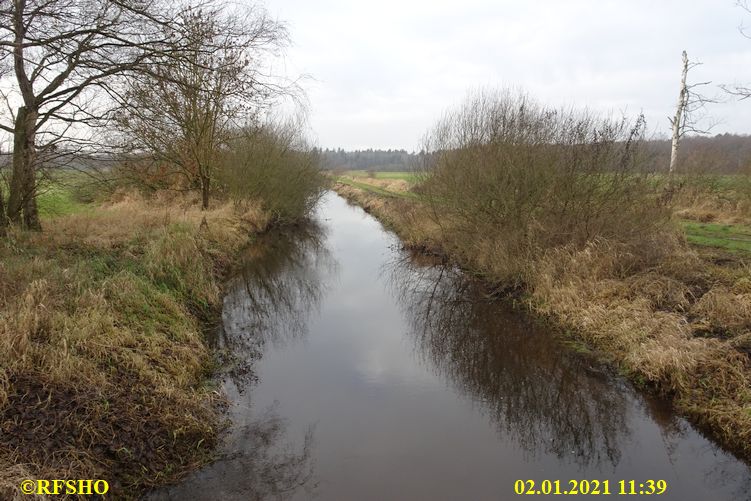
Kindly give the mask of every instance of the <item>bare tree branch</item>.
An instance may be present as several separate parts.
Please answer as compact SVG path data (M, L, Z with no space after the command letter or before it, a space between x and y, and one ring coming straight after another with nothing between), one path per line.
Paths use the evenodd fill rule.
M704 111L707 104L718 103L719 99L701 94L697 89L709 85L710 81L699 82L690 84L686 81L690 71L703 63L689 60L687 53L683 50L682 57L680 88L674 116L668 118L672 131L672 139L669 171L670 175L676 170L681 139L688 133L701 134L707 134L715 125L714 121L707 122ZM707 123L706 127L700 127L699 123Z
M201 190L203 207L207 208L218 155L240 124L283 96L295 96L299 88L296 82L288 82L269 72L265 59L278 55L288 42L286 27L268 18L263 10L250 10L240 15L236 12L229 14L222 9L204 7L183 12L172 28L176 33L172 37L185 45L180 57L156 58L145 79L131 80L115 122L123 133L123 142L151 155L154 173L161 174L167 164L189 187Z
M0 2L0 78L4 83L12 78L11 92L3 92L2 98L9 110L4 123L0 123L0 130L14 135L13 164L7 214L10 219L34 228L39 227L35 198L37 178L40 168L51 158L44 153L65 140L70 142L69 147L58 149L56 155L76 150L83 142L84 130L93 127L100 127L110 121L118 102L111 97L120 93L114 89L142 71L148 73L157 61L171 56L179 58L188 41L179 39L180 32L170 29L183 9L176 0L16 0Z

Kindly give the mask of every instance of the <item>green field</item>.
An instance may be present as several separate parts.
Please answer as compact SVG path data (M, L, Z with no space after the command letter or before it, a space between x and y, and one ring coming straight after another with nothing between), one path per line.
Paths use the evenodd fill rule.
M346 177L341 176L337 178L337 182L351 186L369 192L382 196L400 198L418 198L415 193L408 191L401 191L399 192L387 190L383 188L369 184L354 181Z
M686 235L686 239L691 243L697 245L720 248L733 252L744 252L751 253L751 227L740 225L734 225L714 223L702 223L690 221L682 221L681 225Z
M377 171L373 173L373 177L377 179L389 179L404 180L411 183L415 182L417 178L416 174L412 172L400 171ZM352 170L344 172L344 175L354 177L371 177L370 172L363 170Z
M40 188L37 200L40 215L44 218L65 215L87 210L89 205L75 200L72 186L67 183L51 183L50 185Z
M40 183L39 190L38 204L40 215L45 218L66 215L89 210L92 206L91 202L97 197L97 193L101 191L101 186L94 183L92 177L81 171L66 169L51 172L48 179Z
M37 201L39 213L42 218L61 216L88 210L90 205L78 199L76 193L81 191L81 187L90 182L90 178L84 174L74 171L61 171L54 174L51 179L47 179L39 182ZM5 184L2 189L7 198L8 188Z

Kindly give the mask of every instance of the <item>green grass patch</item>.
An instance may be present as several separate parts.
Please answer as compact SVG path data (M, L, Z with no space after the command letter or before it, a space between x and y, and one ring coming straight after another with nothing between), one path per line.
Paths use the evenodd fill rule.
M687 221L682 221L681 225L689 242L696 245L720 248L735 252L742 252L751 253L751 227L740 225L736 225L713 223L702 223Z
M417 175L411 172L403 171L377 171L372 173L372 177L378 179L387 179L404 180L410 183L414 183L417 179ZM364 170L350 170L345 173L345 175L353 177L371 177L371 173Z
M90 210L92 206L81 201L80 193L82 189L92 189L91 179L86 175L76 171L68 170L61 170L52 174L50 179L39 180L37 198L37 204L40 216L46 218L69 215L75 213ZM9 189L6 182L2 184L3 191L7 201Z
M72 187L68 185L59 183L53 183L48 186L41 189L37 198L37 202L40 215L45 218L72 214L89 209L89 205L77 201L74 197Z
M404 180L411 183L416 181L417 175L411 172L376 172L374 176L378 179L399 179Z
M687 175L677 179L682 181L687 185L702 185L716 191L742 191L748 188L749 184L749 180L748 176L743 174L735 175L706 174L702 175Z

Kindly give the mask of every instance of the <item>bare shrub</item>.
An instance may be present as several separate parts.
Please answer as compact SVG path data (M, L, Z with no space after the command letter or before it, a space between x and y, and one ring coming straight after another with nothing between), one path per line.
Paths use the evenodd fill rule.
M320 171L319 158L304 138L301 121L290 120L286 121L269 121L261 125L245 127L240 134L230 142L220 161L219 180L227 194L238 203L243 200L260 200L264 209L277 221L292 221L310 213L322 195L326 180Z
M532 262L548 248L571 245L578 249L598 238L631 245L636 253L642 244L667 228L670 220L669 197L665 197L660 182L643 169L644 157L641 145L644 129L643 118L635 121L601 119L588 112L552 109L539 105L522 93L507 91L480 91L470 96L461 107L446 114L425 138L426 163L423 175L423 191L437 221L441 223L447 242L469 258L490 252L494 263L503 263L505 269L497 270L506 280L519 281L525 263Z

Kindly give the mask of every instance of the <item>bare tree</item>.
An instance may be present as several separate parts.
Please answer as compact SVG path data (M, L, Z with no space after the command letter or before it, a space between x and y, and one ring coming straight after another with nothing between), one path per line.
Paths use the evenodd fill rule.
M747 84L736 84L732 85L722 85L721 88L729 94L738 97L741 101L751 97L751 87ZM737 0L736 5L744 10L751 15L751 6L747 0ZM751 34L747 28L742 25L739 28L741 35L751 40Z
M259 113L279 97L295 94L297 86L269 73L267 59L278 55L288 42L286 27L271 19L261 8L230 13L223 5L184 11L178 20L170 29L176 31L175 39L185 43L183 57L177 58L165 54L148 78L131 82L124 100L125 106L116 121L136 159L149 153L152 168L163 170L167 165L167 175L175 174L182 179L182 187L200 190L203 209L208 208L212 183L220 150L228 141L233 131L240 130L241 122Z
M698 113L707 103L715 101L702 95L694 90L698 87L707 85L712 82L703 82L692 84L687 83L688 74L691 69L701 64L697 62L690 62L685 49L682 53L682 68L679 94L674 116L668 118L672 127L672 140L669 173L673 174L676 168L680 143L684 135L691 132L702 134L707 133L711 126L705 129L701 129L697 126L701 118Z
M41 229L36 202L38 169L44 158L39 155L48 146L55 145L49 151L60 151L60 141L77 144L84 128L105 123L110 116L109 97L117 94L118 78L140 71L148 72L156 56L161 56L180 44L174 39L175 33L164 28L170 25L177 7L167 0L1 0L0 5L0 68L11 66L10 87L1 95L8 109L0 128L13 136L12 171L6 212L9 220L33 229Z

